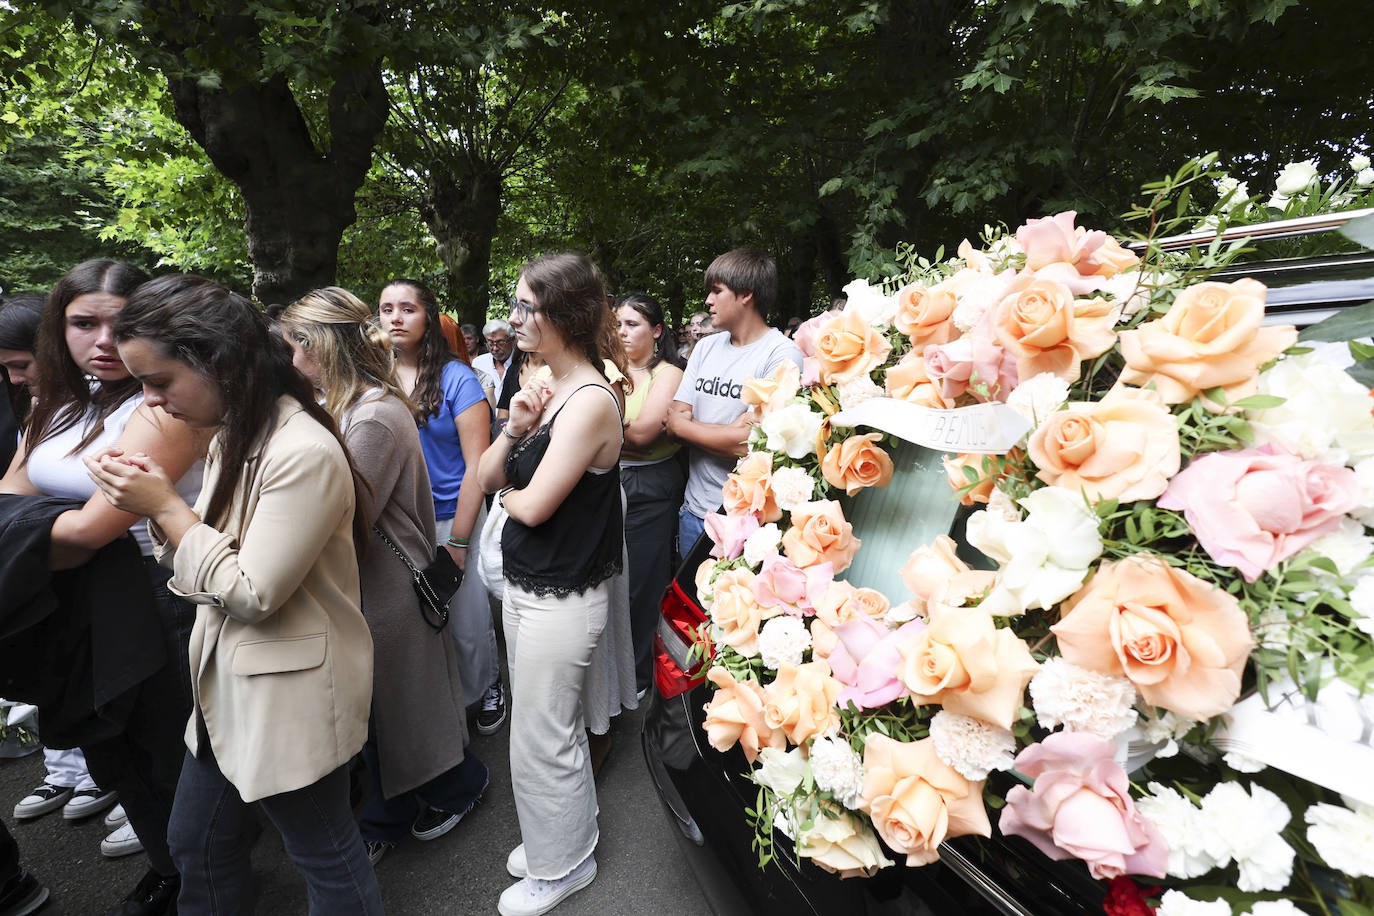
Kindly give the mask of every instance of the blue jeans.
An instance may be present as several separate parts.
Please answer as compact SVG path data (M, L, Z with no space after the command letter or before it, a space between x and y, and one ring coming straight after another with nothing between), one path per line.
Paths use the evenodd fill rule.
M678 533L678 566L685 559L704 530L704 519L696 516L684 503L679 512Z
M469 749L459 764L413 790L390 798L383 796L377 746L374 738L370 737L361 752L369 775L370 793L361 815L359 826L364 839L368 841L396 842L406 836L417 815L416 798L433 808L452 814L466 814L478 800L487 786L489 778L488 768Z
M252 913L252 900L248 837L249 807L221 772L206 741L199 757L186 753L172 815L169 837L172 855L182 877L177 913L187 916ZM306 880L311 916L380 916L383 912L380 891L350 807L348 767L344 766L303 788L260 799L257 804L281 835L288 855Z

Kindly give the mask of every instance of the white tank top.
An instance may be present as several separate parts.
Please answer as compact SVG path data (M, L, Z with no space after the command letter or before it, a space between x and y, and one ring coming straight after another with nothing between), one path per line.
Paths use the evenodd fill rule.
M141 391L124 402L105 419L101 433L82 451L71 454L89 430L96 418L93 412L83 421L42 442L30 452L27 469L30 482L44 495L86 500L95 494L98 488L89 476L82 458L103 448L116 445L129 421L144 399ZM197 461L176 484L176 490L189 504L193 504L201 488L204 461ZM134 523L130 531L145 556L152 556L152 547L146 524Z

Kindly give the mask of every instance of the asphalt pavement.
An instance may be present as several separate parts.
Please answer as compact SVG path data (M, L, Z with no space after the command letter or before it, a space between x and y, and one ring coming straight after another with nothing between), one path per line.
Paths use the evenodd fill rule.
M642 711L624 711L612 721L613 748L597 780L601 836L597 849L598 875L593 884L555 909L556 916L629 916L670 911L675 916L707 916L709 909L678 849L671 825L654 791L638 741ZM388 853L376 867L387 913L396 916L495 913L499 893L513 881L504 871L505 856L520 840L510 785L507 724L491 737L474 734L471 748L491 769L491 781L483 800L448 836L426 843L409 840ZM136 884L147 866L143 854L108 860L98 850L105 833L98 817L78 824L64 823L59 812L28 822L15 822L12 806L43 778L41 753L0 762L0 812L20 846L23 864L52 890L51 902L40 912L49 916L100 916ZM305 885L284 853L280 838L268 824L253 850L259 916L306 913Z

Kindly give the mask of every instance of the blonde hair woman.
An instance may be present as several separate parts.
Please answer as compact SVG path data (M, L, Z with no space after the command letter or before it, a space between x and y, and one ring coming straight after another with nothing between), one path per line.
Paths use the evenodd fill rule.
M391 337L375 323L367 306L345 289L331 287L313 291L288 307L281 317L281 330L293 352L293 363L323 396L325 409L336 419L357 470L373 492L366 523L373 529L360 568L363 610L373 638L375 671L370 735L363 751L373 787L359 825L373 863L408 832L422 840L434 839L448 832L474 805L487 785L488 768L464 749L467 737L461 679L453 641L435 637L434 625L423 617L408 568L377 532L377 528L421 570L433 560L434 511L429 479L410 402L395 381ZM416 798L428 804L416 820Z

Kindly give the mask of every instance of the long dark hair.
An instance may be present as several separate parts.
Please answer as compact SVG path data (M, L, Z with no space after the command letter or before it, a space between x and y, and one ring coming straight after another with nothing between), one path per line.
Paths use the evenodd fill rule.
M436 297L431 289L421 282L407 278L396 278L385 284L382 290L395 286L407 286L413 289L417 299L424 309L426 324L417 353L417 373L415 386L410 396L413 417L420 428L426 427L429 420L439 412L442 395L441 385L443 368L448 362L455 358L442 332L441 317Z
M0 299L0 349L33 352L35 348L35 340L45 298L38 293L19 293ZM14 385L3 372L6 392L16 419L22 424L30 412L33 396L28 386Z
M248 300L207 279L190 275L172 275L148 282L131 296L115 322L115 339L121 343L135 338L149 340L166 356L184 363L219 388L224 416L218 434L220 470L204 514L204 522L215 528L228 519L244 466L277 418L277 400L289 395L340 443L353 474L355 493L354 532L356 550L367 543L366 507L370 498L365 484L360 480L334 419L316 400L311 384L294 368L288 343L271 331L266 320Z
M651 328L661 328L661 334L656 340L651 360L646 368L652 369L663 361L682 368L674 335L665 322L661 306L655 298L644 292L632 292L620 296L615 302L615 311L627 306L635 310L648 324Z
M574 252L541 256L525 264L519 274L537 298L546 320L559 331L570 347L583 353L595 368L605 376L603 360L611 360L627 380L629 376L622 344L616 331L613 313L608 305L605 280L600 270L585 256Z
M92 407L97 413L86 434L71 454L76 454L90 445L103 432L103 421L117 408L140 390L139 382L133 378L91 386L71 355L66 342L65 311L79 295L105 293L127 299L140 285L148 281L148 275L136 267L107 259L84 261L67 272L50 292L41 317L34 349L38 382L37 400L27 422L25 463L35 446L85 420Z

